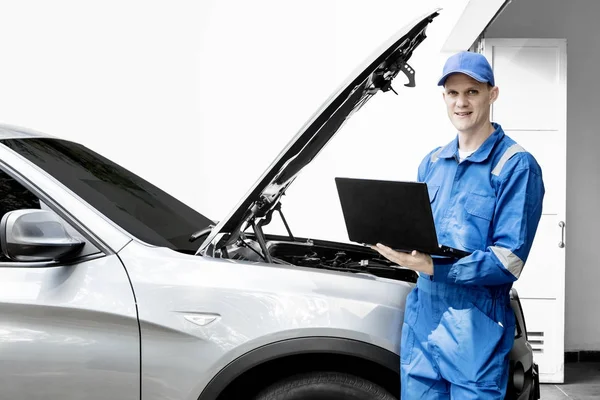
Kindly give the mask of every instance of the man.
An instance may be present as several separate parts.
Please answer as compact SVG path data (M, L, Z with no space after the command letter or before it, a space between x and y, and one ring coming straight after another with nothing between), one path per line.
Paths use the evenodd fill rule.
M401 342L401 387L403 399L504 399L507 387L509 354L515 336L515 318L510 305L510 289L519 276L527 259L541 215L543 198L545 191L540 167L533 157L504 133L500 124L490 122L490 107L497 99L499 94L491 67L483 55L469 52L462 52L448 58L438 85L444 87L443 97L447 106L448 117L459 133L452 142L429 153L418 168L418 180L427 183L439 242L449 246L466 250L472 253L461 259L434 258L418 252L402 253L378 244L374 248L391 261L419 272L418 284L407 299Z

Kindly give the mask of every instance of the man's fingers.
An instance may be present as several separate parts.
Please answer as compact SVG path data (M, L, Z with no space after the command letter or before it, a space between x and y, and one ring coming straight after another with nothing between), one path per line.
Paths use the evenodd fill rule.
M410 255L399 252L379 243L376 246L376 250L385 257L391 261L404 266L410 261Z
M409 253L399 252L379 243L375 246L370 246L379 253L389 260L403 267L411 269L418 272L424 272L430 275L433 275L433 268L430 256L426 254L414 250Z
M391 256L397 257L401 257L405 256L405 254L400 252L398 252L384 245L378 243L377 246L384 254L387 254Z
M396 261L392 259L393 255L393 254L390 253L390 249L385 246L378 243L376 246L373 246L371 247L385 257L395 262Z
M377 247L381 254L385 255L387 257L391 257L395 258L397 252L394 251L388 247L384 245L378 243L377 246Z

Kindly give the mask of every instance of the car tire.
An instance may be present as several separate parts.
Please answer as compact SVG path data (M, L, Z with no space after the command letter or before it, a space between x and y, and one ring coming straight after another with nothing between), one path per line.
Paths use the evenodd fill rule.
M398 400L379 385L356 376L345 373L333 372L314 372L295 375L275 383L262 391L258 394L255 400Z

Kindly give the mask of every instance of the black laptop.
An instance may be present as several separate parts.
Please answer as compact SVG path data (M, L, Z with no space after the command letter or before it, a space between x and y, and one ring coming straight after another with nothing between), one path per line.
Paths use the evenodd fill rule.
M444 257L461 258L471 253L465 251L438 244L436 231L426 183L346 178L337 177L335 180L339 196L349 238L353 242L370 245L381 243L398 251L408 252L415 250L432 255Z

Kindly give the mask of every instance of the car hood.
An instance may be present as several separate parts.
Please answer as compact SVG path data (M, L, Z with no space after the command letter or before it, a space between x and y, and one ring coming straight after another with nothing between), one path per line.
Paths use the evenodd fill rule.
M291 140L231 212L213 228L198 250L197 254L204 254L206 249L217 240L222 244L227 244L236 240L240 231L258 219L264 218L269 219L271 214L278 204L281 197L299 173L322 149L339 130L352 114L358 110L373 96L381 90L385 92L391 90L391 82L400 72L404 73L409 81L405 86L414 86L414 71L407 63L413 52L426 37L425 32L427 27L438 14L438 8L415 20L396 33L366 59L324 103L312 116Z

